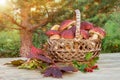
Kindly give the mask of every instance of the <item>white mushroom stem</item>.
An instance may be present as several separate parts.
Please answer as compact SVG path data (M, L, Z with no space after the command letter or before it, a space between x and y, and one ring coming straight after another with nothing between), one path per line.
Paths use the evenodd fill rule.
M94 39L92 40L97 39L99 38L98 34L93 34L91 38L89 39Z
M66 29L69 29L73 26L70 26Z
M54 35L50 36L50 39L60 39L60 36L56 34L57 35Z
M55 25L50 29L53 30L58 30L60 26L61 25Z

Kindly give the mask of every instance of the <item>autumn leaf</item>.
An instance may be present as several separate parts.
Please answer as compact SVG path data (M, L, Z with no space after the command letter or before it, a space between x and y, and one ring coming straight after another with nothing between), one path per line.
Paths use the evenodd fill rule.
M62 78L63 71L64 72L76 72L77 71L76 68L75 68L72 66L59 67L55 65L51 65L53 66L47 68L44 72L44 74L43 72L44 76L48 77L51 76L57 78Z
M14 60L9 63L4 64L7 65L19 66L25 62L25 60L19 59L18 60Z

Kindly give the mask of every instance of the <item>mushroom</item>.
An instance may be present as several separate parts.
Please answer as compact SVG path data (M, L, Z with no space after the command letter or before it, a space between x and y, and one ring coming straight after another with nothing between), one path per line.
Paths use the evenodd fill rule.
M50 39L60 39L60 35L57 34L55 35L50 36Z
M76 30L76 26L74 26L69 29L70 30L75 34Z
M53 30L58 30L60 26L61 25L55 25L50 29Z
M99 27L96 27L92 29L89 31L91 37L89 38L92 39L103 39L104 38L106 34L104 30L105 29L103 29Z
M80 32L81 37L84 39L88 39L89 38L89 34L88 31L84 30L81 29ZM74 26L68 30L71 30L73 33L75 37L76 27L77 26Z
M59 31L55 30L48 30L46 33L47 36L51 36L57 34L59 34Z
M88 39L89 38L89 34L88 31L84 30L80 30L80 35L81 35L83 39Z
M73 20L66 20L62 22L59 28L59 31L62 31L68 28L69 28L73 27L70 25L73 25L77 22Z
M81 22L81 29L85 30L89 30L93 28L93 24L89 22L83 21L85 22Z
M74 35L72 31L70 30L63 30L65 31L61 32L61 38L68 39L73 39L74 37Z

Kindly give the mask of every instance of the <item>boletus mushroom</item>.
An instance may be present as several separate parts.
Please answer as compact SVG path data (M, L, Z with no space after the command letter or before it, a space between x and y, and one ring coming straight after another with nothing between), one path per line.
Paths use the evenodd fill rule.
M59 34L59 31L55 30L48 30L46 33L46 35L50 37L50 36L54 35Z
M89 31L91 37L89 38L92 39L103 39L104 38L106 34L104 30L105 29L103 29L99 27L96 27L92 29Z
M89 38L89 34L88 31L84 30L81 29L80 31L80 35L81 35L83 39L88 39Z
M68 39L73 39L74 37L74 35L72 31L70 30L63 30L65 31L61 32L61 38Z
M92 23L84 21L85 22L81 22L81 27L80 28L84 30L88 30L92 29L94 25Z
M62 22L59 28L59 31L63 31L64 30L72 27L72 25L73 25L77 22L73 20L66 20Z
M50 39L60 39L60 35L57 34L55 35L50 36Z
M72 26L69 30L71 30L75 35L76 30L76 26Z

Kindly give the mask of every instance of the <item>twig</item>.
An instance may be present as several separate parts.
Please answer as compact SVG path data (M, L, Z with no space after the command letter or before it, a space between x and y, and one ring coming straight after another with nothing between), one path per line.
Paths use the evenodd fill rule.
M9 15L5 13L1 14L3 15L10 21L19 27L24 28L26 28L20 24L15 20L14 19L14 18Z

